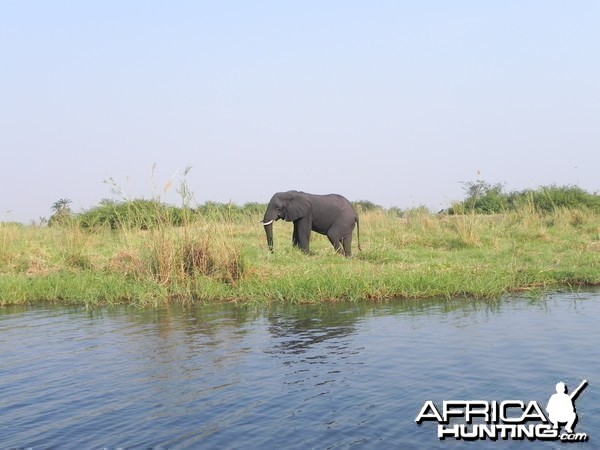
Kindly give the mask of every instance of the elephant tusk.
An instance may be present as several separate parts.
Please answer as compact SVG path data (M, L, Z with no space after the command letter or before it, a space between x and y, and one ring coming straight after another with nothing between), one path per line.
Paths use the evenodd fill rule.
M275 221L273 220L272 220L268 222L258 222L260 223L264 226L265 226L269 225Z

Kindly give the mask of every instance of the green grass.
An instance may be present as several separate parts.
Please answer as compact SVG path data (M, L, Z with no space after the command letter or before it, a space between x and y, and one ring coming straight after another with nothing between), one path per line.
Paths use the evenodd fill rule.
M235 301L256 303L285 301L304 302L368 299L446 297L466 296L480 298L494 298L509 292L542 292L566 286L600 285L600 215L585 209L556 208L553 212L541 213L525 206L517 210L495 215L432 215L422 210L407 212L401 217L377 208L360 213L362 253L357 250L355 238L352 258L347 259L335 254L326 237L312 233L311 242L312 255L308 256L291 247L292 224L279 221L274 224L275 252L268 253L263 227L258 224L261 214L207 215L198 214L179 227L165 221L147 229L104 227L85 229L74 223L50 227L26 227L0 223L0 305L52 302L71 305L129 304L143 306L155 306L167 302Z

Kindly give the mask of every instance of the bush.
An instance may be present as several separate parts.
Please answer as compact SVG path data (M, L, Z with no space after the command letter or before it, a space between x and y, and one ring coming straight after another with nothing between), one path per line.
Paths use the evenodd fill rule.
M451 207L448 212L451 214L472 213L490 214L503 212L507 210L509 205L507 196L503 191L503 184L495 184L493 185L481 180L474 182L463 182L463 188L467 194L467 198Z
M448 211L451 214L477 213L482 214L495 214L518 209L528 206L534 211L549 213L561 208L583 208L596 212L600 212L600 195L589 193L578 186L558 186L554 185L532 189L507 193L505 192L502 184L490 184L481 180L462 183L467 195L466 199L453 205Z
M78 215L77 219L81 228L88 229L99 227L108 227L113 230L123 228L148 229L157 227L159 225L166 225L181 226L184 222L184 210L179 208L163 204L157 201L153 200L136 199L131 201L117 202L110 200L103 200L99 205L88 210Z
M552 212L560 208L585 208L596 212L600 212L600 196L596 194L591 194L579 187L575 186L560 186L552 185L534 190L526 190L514 193L509 195L509 201L514 208L530 203L534 205L536 210L542 212Z
M215 219L229 221L250 217L255 217L262 216L268 205L253 202L244 204L242 207L234 203L221 203L209 201L197 207L196 211L199 216L209 219Z
M367 212L378 210L383 211L382 207L370 201L366 200L360 200L358 201L352 202L352 204L356 210L358 213Z

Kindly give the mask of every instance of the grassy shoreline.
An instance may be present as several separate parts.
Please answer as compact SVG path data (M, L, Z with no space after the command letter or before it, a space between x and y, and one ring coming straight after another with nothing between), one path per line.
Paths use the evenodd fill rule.
M274 227L275 253L268 252L259 216L199 218L182 226L163 225L150 229L107 229L82 230L79 226L41 227L0 226L0 305L51 303L92 306L116 304L156 306L169 302L236 301L255 303L280 301L313 302L343 300L469 296L479 298L494 298L506 293L527 291L542 292L565 286L600 286L600 215L587 210L563 208L544 214L525 208L520 210L494 215L433 215L423 211L413 211L402 217L380 210L360 212L362 253L354 246L352 259L346 259L336 255L325 237L313 233L311 240L312 255L307 256L291 247L291 223L277 222Z

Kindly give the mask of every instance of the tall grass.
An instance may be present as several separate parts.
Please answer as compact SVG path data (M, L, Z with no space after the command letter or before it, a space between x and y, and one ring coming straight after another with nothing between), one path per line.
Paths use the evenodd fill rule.
M354 258L347 259L335 254L326 237L313 233L311 239L312 255L308 256L291 247L292 224L279 221L274 224L275 253L268 252L263 227L258 224L264 210L257 205L247 210L215 204L193 209L183 200L181 222L175 222L159 202L150 203L156 219L152 222L140 220L148 213L132 206L116 227L106 223L88 227L74 221L51 227L27 227L0 223L0 304L52 301L68 304L101 304L124 303L140 305L155 305L168 301L224 301L265 302L280 301L311 302L347 299L417 298L440 296L448 298L458 296L495 297L507 292L538 292L563 286L600 285L600 214L586 208L555 207L552 211L541 211L532 201L500 214L478 215L469 210L459 215L434 215L423 209L400 212L371 208L360 213L362 253L354 248Z

